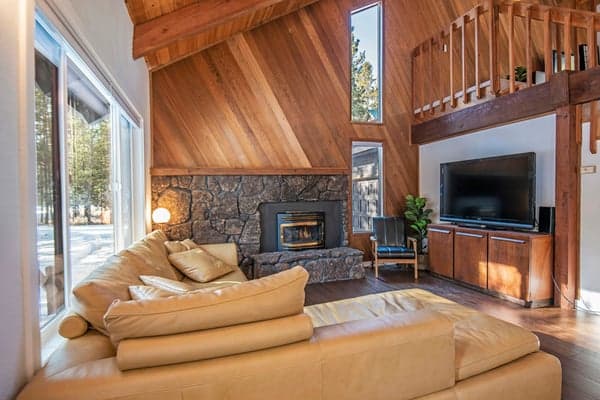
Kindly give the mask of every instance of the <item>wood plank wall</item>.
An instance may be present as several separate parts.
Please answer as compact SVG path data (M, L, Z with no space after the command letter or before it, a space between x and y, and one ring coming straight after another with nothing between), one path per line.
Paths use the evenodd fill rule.
M419 0L418 5L412 0L383 0L384 26L383 125L350 124L349 102L349 11L374 2L362 0L322 0L295 13L284 17L154 72L151 78L153 144L153 166L154 170L189 171L200 169L260 173L297 170L306 173L310 168L349 170L351 164L350 145L352 140L382 141L384 145L385 202L384 209L387 215L398 214L403 208L405 194L418 192L418 148L409 144L411 117L411 75L410 52L417 44L432 36L451 21L477 4L478 0ZM351 245L368 250L368 235L351 236Z

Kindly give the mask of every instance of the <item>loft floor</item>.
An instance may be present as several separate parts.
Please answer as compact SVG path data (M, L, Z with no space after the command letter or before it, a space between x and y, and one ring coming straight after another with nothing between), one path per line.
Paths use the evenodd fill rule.
M540 339L542 350L558 357L562 363L563 373L563 400L600 400L600 316L592 315L580 311L564 310L557 308L526 309L507 301L495 298L476 291L433 276L427 273L420 273L420 279L416 284L412 277L412 272L387 266L380 269L380 280L375 279L371 269L367 269L367 279L308 285L306 289L306 304L308 305L388 291L412 288L420 288L502 319L524 327L536 333Z

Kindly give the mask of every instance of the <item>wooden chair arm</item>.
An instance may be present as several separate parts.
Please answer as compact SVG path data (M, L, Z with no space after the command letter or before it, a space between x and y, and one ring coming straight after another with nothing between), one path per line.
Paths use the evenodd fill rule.
M407 236L408 243L409 241L412 247L415 252L416 255L417 251L417 239L409 236L408 238Z

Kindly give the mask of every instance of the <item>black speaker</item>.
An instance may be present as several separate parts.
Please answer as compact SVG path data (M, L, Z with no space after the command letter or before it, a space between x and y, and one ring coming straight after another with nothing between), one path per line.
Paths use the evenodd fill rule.
M548 233L554 234L555 228L555 207L545 207L541 206L543 207L539 207L539 232Z

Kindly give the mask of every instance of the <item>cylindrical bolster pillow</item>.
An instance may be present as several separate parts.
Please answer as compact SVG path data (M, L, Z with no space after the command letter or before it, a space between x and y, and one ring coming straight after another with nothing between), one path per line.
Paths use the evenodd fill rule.
M304 314L293 316L201 331L156 337L128 339L122 340L119 344L117 352L117 365L121 370L125 370L165 365L202 360L249 352L297 342L308 339L313 335L313 326L310 317Z
M58 328L58 333L63 337L69 339L73 339L81 336L87 332L89 326L87 321L79 315L75 313L72 313L65 316L61 321Z
M114 301L104 316L104 323L113 343L128 338L168 335L222 327L278 318L302 313L304 304L304 288L308 279L308 272L300 266L263 278L245 282L211 292L186 294L172 297L133 301Z

